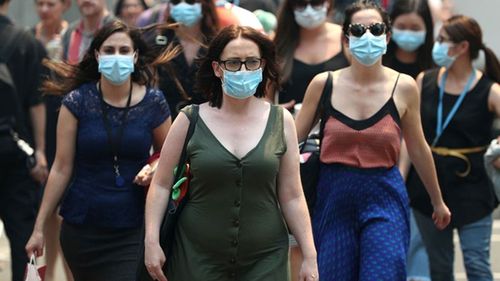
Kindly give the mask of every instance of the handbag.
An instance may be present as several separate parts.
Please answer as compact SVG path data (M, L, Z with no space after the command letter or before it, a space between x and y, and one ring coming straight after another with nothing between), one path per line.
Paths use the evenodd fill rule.
M498 201L500 201L500 170L498 170L494 167L493 163L500 155L500 144L497 139L493 139L483 157L484 164L486 172L492 183L494 192L496 196Z
M160 245L166 256L169 257L174 243L176 225L179 217L184 207L189 199L188 193L190 176L189 169L188 157L186 149L189 141L194 132L196 123L198 119L199 105L192 105L190 114L187 114L190 122L186 137L183 146L179 161L173 172L174 174L174 182L168 204L160 228ZM141 249L137 279L143 281L153 281L146 268L144 262L144 245L142 245ZM163 269L165 272L166 262Z
M46 266L38 266L36 262L36 259L34 255L31 255L30 260L27 264L25 270L25 275L23 281L43 281L45 276L45 274Z
M312 217L314 211L314 207L316 200L316 194L320 168L320 154L321 144L325 123L327 118L324 108L326 108L330 102L326 97L329 97L333 87L332 82L332 77L331 72L328 72L328 77L321 95L315 115L320 117L320 129L319 134L310 134L304 142L299 143L300 161L300 173L302 186L309 212Z

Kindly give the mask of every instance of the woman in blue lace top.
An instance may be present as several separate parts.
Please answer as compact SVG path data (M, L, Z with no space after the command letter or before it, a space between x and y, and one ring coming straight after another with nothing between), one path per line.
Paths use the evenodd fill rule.
M76 66L48 63L59 73L66 77L61 81L48 81L45 86L48 93L65 94L60 111L57 138L56 158L51 170L33 233L26 247L28 255L35 254L39 256L43 254L45 222L62 198L61 213L64 219L61 231L61 244L64 255L76 280L108 281L117 280L135 280L144 213L145 189L141 186L148 186L153 169L147 163L152 145L155 152L160 150L171 123L169 107L161 91L149 88L154 76L150 65L154 60L148 53L145 43L141 39L139 31L129 29L124 23L117 21L104 26L96 35L82 62ZM174 52L166 52L162 58L163 63L174 56Z

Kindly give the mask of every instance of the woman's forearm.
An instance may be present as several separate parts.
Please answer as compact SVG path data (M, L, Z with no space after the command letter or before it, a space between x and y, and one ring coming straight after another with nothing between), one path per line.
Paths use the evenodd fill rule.
M430 148L427 144L421 144L419 149L414 151L408 150L411 160L427 191L430 197L432 205L436 206L443 203L442 195L440 190L438 181L434 162Z
M312 232L311 223L304 196L300 196L286 202L282 203L281 208L286 221L291 231L301 248L304 258L312 258L316 259L317 254L315 249Z
M398 168L404 180L406 181L409 171L411 167L411 162L409 154L406 146L406 142L404 140L401 145L400 155L398 163Z
M55 210L62 197L71 177L72 169L59 169L54 166L51 170L48 179L43 196L42 202L39 210L36 222L34 228L35 231L44 231L45 223L47 219Z
M159 236L161 223L166 210L170 194L170 190L157 184L152 183L149 189L147 196L145 212L145 243L159 243Z

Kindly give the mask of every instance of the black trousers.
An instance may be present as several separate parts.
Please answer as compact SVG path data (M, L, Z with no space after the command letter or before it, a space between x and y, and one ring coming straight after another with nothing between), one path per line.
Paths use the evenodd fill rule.
M0 157L0 218L4 225L5 232L10 242L12 270L12 281L22 281L24 274L26 264L28 260L25 250L25 246L32 232L35 220L37 203L36 196L38 189L37 184L32 180L26 167L25 159L20 153L9 157Z

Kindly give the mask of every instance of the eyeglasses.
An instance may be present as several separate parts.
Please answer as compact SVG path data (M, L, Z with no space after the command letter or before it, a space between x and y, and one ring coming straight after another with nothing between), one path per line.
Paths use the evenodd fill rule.
M246 70L252 71L256 70L260 68L262 63L262 59L260 58L247 58L247 60L243 61L241 61L237 59L231 59L222 61L219 61L219 64L222 64L226 70L233 72L240 71L243 64L244 65L245 65Z
M320 10L323 6L325 2L325 0L312 0L308 1L302 0L298 0L294 5L294 9L298 11L304 11L307 7L307 5L311 5L312 8L316 10Z
M186 2L188 4L192 4L200 2L199 0L185 0L182 2ZM178 4L182 1L180 0L170 0L170 4L171 3L174 5Z
M350 24L348 30L350 34L356 37L360 37L363 36L368 29L372 35L377 36L383 35L386 31L386 27L385 23L381 22L379 23L375 23L371 24L368 26L358 23Z

